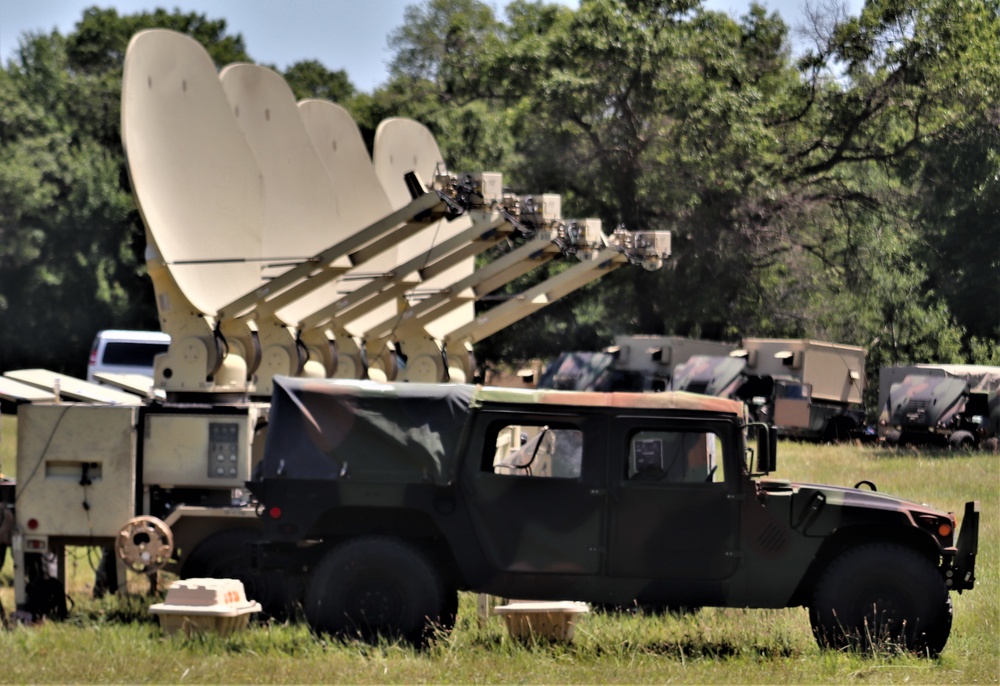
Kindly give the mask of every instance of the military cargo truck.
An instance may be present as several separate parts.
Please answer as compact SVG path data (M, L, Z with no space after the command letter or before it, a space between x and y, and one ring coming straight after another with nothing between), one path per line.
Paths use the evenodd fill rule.
M980 447L996 451L1000 430L1000 367L973 365L922 365L881 368L879 378L879 437L892 444L915 444L948 445L954 447Z
M808 340L744 338L739 348L724 356L694 356L674 370L671 389L739 399L747 402L752 416L757 420L775 424L782 435L800 438L824 440L842 440L859 433L864 424L865 412L862 406L865 383L865 350L860 347Z
M304 615L315 632L371 638L384 634L421 642L436 624L448 630L455 620L458 590L531 600L575 600L610 606L717 606L763 608L808 606L813 630L821 645L866 647L880 640L933 655L944 648L953 620L949 592L973 588L978 537L978 502L967 502L959 536L955 515L877 492L864 480L852 489L763 478L776 467L774 427L748 424L742 402L687 393L602 393L279 378L274 391L264 457L248 487L259 503L262 533L253 558L260 573L278 570L302 581Z

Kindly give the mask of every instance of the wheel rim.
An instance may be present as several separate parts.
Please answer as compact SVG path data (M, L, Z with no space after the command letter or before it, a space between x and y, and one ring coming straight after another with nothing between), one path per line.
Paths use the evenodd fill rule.
M348 616L362 618L363 623L370 628L375 629L397 625L402 616L402 609L406 603L405 595L399 587L387 579L380 578L359 581L350 588L349 599L345 607L345 611Z
M852 620L849 627L855 638L866 643L874 643L897 640L905 630L906 599L897 589L888 587L872 588L851 606L849 616Z

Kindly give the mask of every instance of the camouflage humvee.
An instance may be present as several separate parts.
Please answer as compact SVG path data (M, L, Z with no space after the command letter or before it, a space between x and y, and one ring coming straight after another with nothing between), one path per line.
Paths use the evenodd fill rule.
M486 388L463 385L388 384L281 378L275 386L264 458L249 488L258 500L264 534L253 554L257 571L280 569L303 580L303 613L316 632L368 637L386 633L419 642L435 624L449 629L455 619L459 589L529 600L579 600L607 606L809 608L814 632L821 645L850 646L883 639L925 654L938 654L949 636L952 615L949 592L973 588L978 534L978 503L967 503L960 537L954 515L879 493L866 481L851 489L759 478L775 468L774 427L746 424L742 402L688 393L602 393ZM756 446L747 446L747 430L756 434Z
M879 435L889 443L931 444L967 447L980 446L996 452L1000 430L1000 368L975 365L917 365L910 367L887 367L880 370L880 404Z
M636 371L615 368L616 356L611 353L568 352L562 354L545 368L537 384L538 388L580 391L584 390L604 392L618 391L641 392L643 388L643 377Z

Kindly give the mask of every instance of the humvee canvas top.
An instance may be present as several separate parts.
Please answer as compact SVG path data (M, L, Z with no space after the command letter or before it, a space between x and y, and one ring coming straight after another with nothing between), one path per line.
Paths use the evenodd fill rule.
M451 481L469 409L489 404L558 405L627 408L651 410L706 410L743 416L743 404L732 400L687 393L636 394L494 388L460 384L389 384L370 381L322 380L282 377L275 380L266 450L261 475L265 477L310 478L371 478L384 482L426 481L444 485ZM296 460L278 459L275 455L296 455Z

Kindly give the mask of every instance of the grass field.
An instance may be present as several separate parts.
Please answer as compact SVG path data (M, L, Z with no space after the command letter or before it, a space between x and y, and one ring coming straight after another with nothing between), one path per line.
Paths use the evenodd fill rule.
M683 617L646 617L592 613L580 620L572 645L522 644L509 640L498 617L479 623L473 594L463 594L457 629L422 653L403 646L327 642L313 636L300 625L258 625L227 638L164 636L144 610L154 600L142 594L94 601L88 597L93 556L78 548L70 562L70 594L75 604L70 621L0 631L0 683L319 683L844 683L915 683L938 684L1000 683L1000 480L1000 459L996 455L888 451L850 446L821 446L784 442L779 447L778 478L849 485L868 478L884 491L960 513L966 500L980 499L983 512L976 589L952 595L956 616L950 640L940 659L930 660L890 653L871 657L819 650L812 638L805 609L771 611L709 608ZM13 466L13 421L3 416L0 462L10 476ZM9 558L0 572L0 600L8 611L13 607L12 572Z

